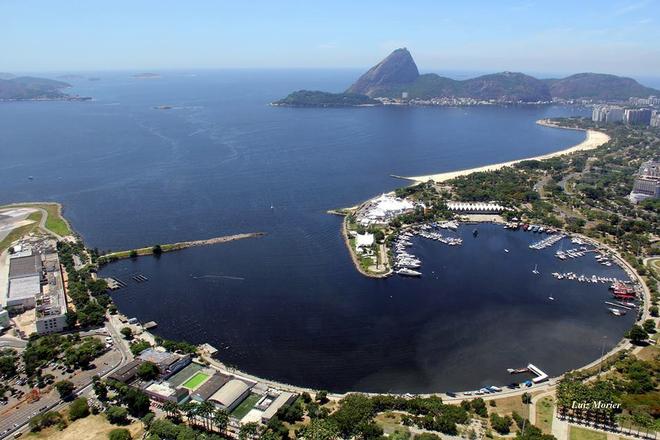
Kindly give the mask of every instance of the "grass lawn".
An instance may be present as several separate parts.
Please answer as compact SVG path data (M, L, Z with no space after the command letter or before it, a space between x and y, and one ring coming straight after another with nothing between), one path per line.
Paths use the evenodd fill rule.
M496 404L495 408L490 406L490 402L486 401L486 405L490 413L494 412L501 416L510 415L515 412L524 417L528 417L528 409L523 405L521 396L510 396L512 397L507 397L495 399Z
M409 433L409 428L401 424L402 414L389 412L378 414L375 418L376 423L382 427L385 434L390 435L396 431Z
M201 372L197 372L191 377L182 384L182 386L190 390L194 390L207 380L210 377L206 374Z
M660 276L660 258L653 258L655 259L651 259L647 262L651 269L655 272L656 276Z
M256 394L250 393L244 401L231 412L231 416L235 417L240 420L250 411L259 400L260 396Z
M11 243L28 234L37 228L38 223L33 223L33 224L22 226L18 228L12 230L0 243L0 253L10 247Z
M552 423L554 411L554 402L553 398L548 396L543 398L537 402L536 407L536 418L535 425L542 430L545 434L550 434L552 429Z
M42 203L38 204L28 204L20 205L20 204L9 206L0 206L0 209L5 208L17 208L21 207L30 208L40 208L46 211L48 215L45 224L45 228L58 235L63 236L71 235L72 232L68 224L61 215L59 205L55 203ZM41 213L30 214L29 218L38 222L41 220Z
M607 434L579 427L571 426L570 431L569 440L607 440Z

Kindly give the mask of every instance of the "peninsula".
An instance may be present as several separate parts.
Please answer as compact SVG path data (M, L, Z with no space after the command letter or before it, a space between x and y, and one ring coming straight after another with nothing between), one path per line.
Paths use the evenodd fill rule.
M66 94L62 91L65 89L71 87L71 84L65 82L43 78L26 76L16 77L10 74L3 74L0 80L0 101L35 101L68 100L73 101L88 100L92 98Z
M577 100L603 101L626 100L630 97L646 97L650 95L660 95L660 91L641 85L635 79L606 74L590 73L581 73L558 79L540 79L518 72L501 72L464 80L456 80L432 73L420 74L412 55L405 47L396 50L365 73L343 93L332 93L304 90L296 91L272 104L278 106L322 107L351 106L370 104L450 105L480 105L517 103L538 104Z

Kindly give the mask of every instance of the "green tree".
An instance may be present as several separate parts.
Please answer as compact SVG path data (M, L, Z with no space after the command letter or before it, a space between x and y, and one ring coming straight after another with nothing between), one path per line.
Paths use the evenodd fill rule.
M131 440L131 436L130 431L124 428L116 428L109 432L108 437L109 440Z
M55 382L55 386L59 394L62 399L66 399L70 397L72 394L75 388L74 384L71 381L67 380L63 380L56 383Z
M322 405L323 405L329 401L328 397L328 391L322 390L316 393L316 401L317 401Z
M158 368L153 362L146 361L140 365L137 369L137 374L141 379L145 381L149 381L153 380L158 377L160 373Z
M93 376L93 390L97 397L101 401L106 401L108 396L108 392L107 387L98 375Z
M17 373L17 361L16 352L12 350L8 349L4 350L0 353L0 377L6 379L14 377Z
M226 431L229 421L229 415L227 411L223 409L217 409L213 415L213 423L218 430L222 433Z
M645 320L642 327L648 333L655 333L656 329L656 325L654 320L652 319L648 319L646 320Z
M476 414L482 417L487 417L488 413L485 402L482 398L478 398L471 401L471 406L475 413Z
M317 419L312 421L307 425L306 425L299 431L297 436L299 439L312 440L336 440L340 438L340 431L334 422L329 419Z
M90 413L88 402L86 398L81 397L74 400L70 406L69 411L69 420L74 421L78 419L87 417Z
M490 417L491 426L494 430L500 434L505 435L510 432L510 428L513 422L512 418L509 415L502 417L495 413L492 413Z
M255 422L251 422L245 424L240 427L239 434L239 440L254 440L258 438L261 430L259 424Z
M106 417L110 423L118 425L124 425L128 423L128 413L127 409L122 407L113 405L109 407L106 411Z
M133 355L137 356L138 355L143 351L151 347L150 343L144 340L139 340L130 344L130 349Z
M638 325L634 325L628 333L627 336L633 344L639 344L647 339L649 335L642 327Z
M123 336L126 340L132 340L134 336L133 337L133 332L131 328L129 327L123 327L120 331Z
M152 251L155 256L160 256L162 253L162 248L160 244L155 244L157 245L153 246Z

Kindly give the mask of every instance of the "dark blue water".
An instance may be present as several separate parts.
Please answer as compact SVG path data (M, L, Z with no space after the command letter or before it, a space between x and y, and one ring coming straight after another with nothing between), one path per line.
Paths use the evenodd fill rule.
M157 320L159 334L222 346L221 359L252 373L292 383L332 389L429 391L472 387L490 381L505 381L507 367L534 360L552 374L583 364L600 355L603 334L612 346L629 324L629 318L614 320L605 314L601 299L580 286L571 297L569 284L522 283L530 268L515 263L498 272L490 270L501 254L490 255L482 246L429 250L424 280L369 280L356 274L339 235L340 219L326 214L327 209L350 205L403 184L388 175L415 175L464 168L550 152L580 142L584 134L536 126L535 119L586 112L560 107L291 109L271 107L265 104L299 87L340 90L354 78L355 72L283 71L230 71L195 73L171 72L156 80L135 80L126 73L99 74L99 82L77 81L75 91L97 100L83 103L0 103L0 202L53 199L64 203L66 215L92 248L115 249L254 231L266 231L267 237L111 265L102 274L122 277L139 272L151 277L146 285L132 285L114 296L121 310L144 321ZM568 294L576 304L546 306L547 289ZM436 280L429 271L444 259L454 259ZM171 110L154 110L162 104L176 106ZM493 240L510 240L493 231Z

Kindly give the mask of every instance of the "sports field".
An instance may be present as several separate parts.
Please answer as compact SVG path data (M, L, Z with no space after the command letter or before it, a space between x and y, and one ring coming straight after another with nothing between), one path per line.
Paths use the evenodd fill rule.
M201 372L197 372L182 384L182 386L190 390L194 390L198 387L210 377L206 374Z

